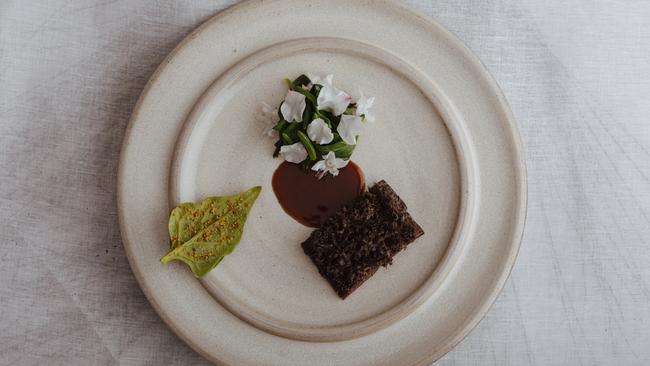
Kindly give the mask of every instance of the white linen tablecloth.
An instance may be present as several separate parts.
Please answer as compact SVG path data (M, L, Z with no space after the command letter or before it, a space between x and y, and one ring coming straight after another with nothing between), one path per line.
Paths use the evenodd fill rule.
M408 4L435 19L459 36L481 59L500 84L515 113L525 147L529 181L528 221L519 257L505 289L482 323L438 364L449 365L650 365L650 1L545 0L537 1L408 0ZM129 115L146 81L163 58L192 29L234 1L5 0L0 3L0 241L0 365L207 365L206 361L192 351L166 327L143 296L129 268L120 238L116 212L116 172L120 147Z

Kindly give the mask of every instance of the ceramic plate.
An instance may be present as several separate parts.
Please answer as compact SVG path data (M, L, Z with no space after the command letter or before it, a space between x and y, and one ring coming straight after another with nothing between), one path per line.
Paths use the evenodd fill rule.
M475 57L446 29L391 1L283 1L248 1L222 12L195 31L173 51L150 80L135 109L124 141L119 174L119 212L123 239L133 271L149 300L168 325L198 352L219 365L427 365L444 354L476 325L502 288L515 259L523 227L526 191L524 166L513 118L499 89ZM426 233L395 258L392 267L383 268L345 300L339 299L299 246L312 230L297 223L282 211L271 188L271 177L280 160L272 158L273 142L262 135L264 127L255 118L262 100L278 106L287 90L281 80L305 73L334 74L336 85L358 97L357 87L376 97L374 112L377 122L368 128L352 157L363 169L368 185L384 178L406 202L413 217ZM159 260L168 250L167 222L170 209L181 202L199 200L207 196L234 194L258 184L263 190L252 210L239 247L201 281L194 278L184 263L160 264Z

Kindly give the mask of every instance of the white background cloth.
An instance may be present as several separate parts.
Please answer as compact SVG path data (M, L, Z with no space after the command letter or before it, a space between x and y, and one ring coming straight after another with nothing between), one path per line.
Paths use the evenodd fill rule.
M440 361L439 365L649 365L650 357L650 1L545 0L537 1L407 0L409 4L452 30L477 54L498 81L514 111L524 143L529 179L528 219L520 254L507 285L488 315L464 341ZM0 365L204 365L208 364L168 330L144 298L129 268L120 239L115 202L117 161L128 117L147 79L165 56L192 29L234 1L6 0L0 2L0 215Z

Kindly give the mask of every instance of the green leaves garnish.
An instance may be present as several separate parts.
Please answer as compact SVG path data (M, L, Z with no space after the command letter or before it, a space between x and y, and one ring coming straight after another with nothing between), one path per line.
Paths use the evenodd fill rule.
M161 263L165 264L173 260L178 260L187 264L197 278L201 278L217 265L222 260L224 256L232 252L241 239L244 225L251 208L261 191L261 187L257 186L237 195L221 197L209 197L198 203L183 203L172 210L169 221L169 231L171 251L161 259Z
M286 79L284 80L288 88L305 96L306 107L303 113L303 121L290 123L283 119L282 113L278 112L279 120L273 128L278 132L279 140L274 144L275 149L272 156L277 157L282 146L289 145L299 142L304 146L308 154L308 158L300 164L307 170L317 161L330 152L333 152L337 158L346 159L350 158L356 146L348 144L342 140L336 130L341 120L341 116L336 116L328 111L318 109L317 100L323 85L315 84L312 85L312 81L305 75L301 75L293 80ZM318 144L310 139L307 133L307 128L311 121L318 118L322 119L328 126L334 134L334 138L330 143L323 145ZM351 103L345 114L354 114L355 103ZM305 88L311 85L310 89Z

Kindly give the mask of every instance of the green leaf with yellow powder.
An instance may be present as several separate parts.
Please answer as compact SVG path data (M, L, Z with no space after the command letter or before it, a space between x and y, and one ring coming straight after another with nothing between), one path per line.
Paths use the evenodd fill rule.
M237 195L221 197L209 197L198 203L184 203L172 210L169 221L169 231L171 251L161 259L161 263L167 263L173 260L178 260L187 264L191 269L194 275L199 278L204 276L220 262L224 256L232 252L241 239L243 228L250 210L262 188L257 186Z

